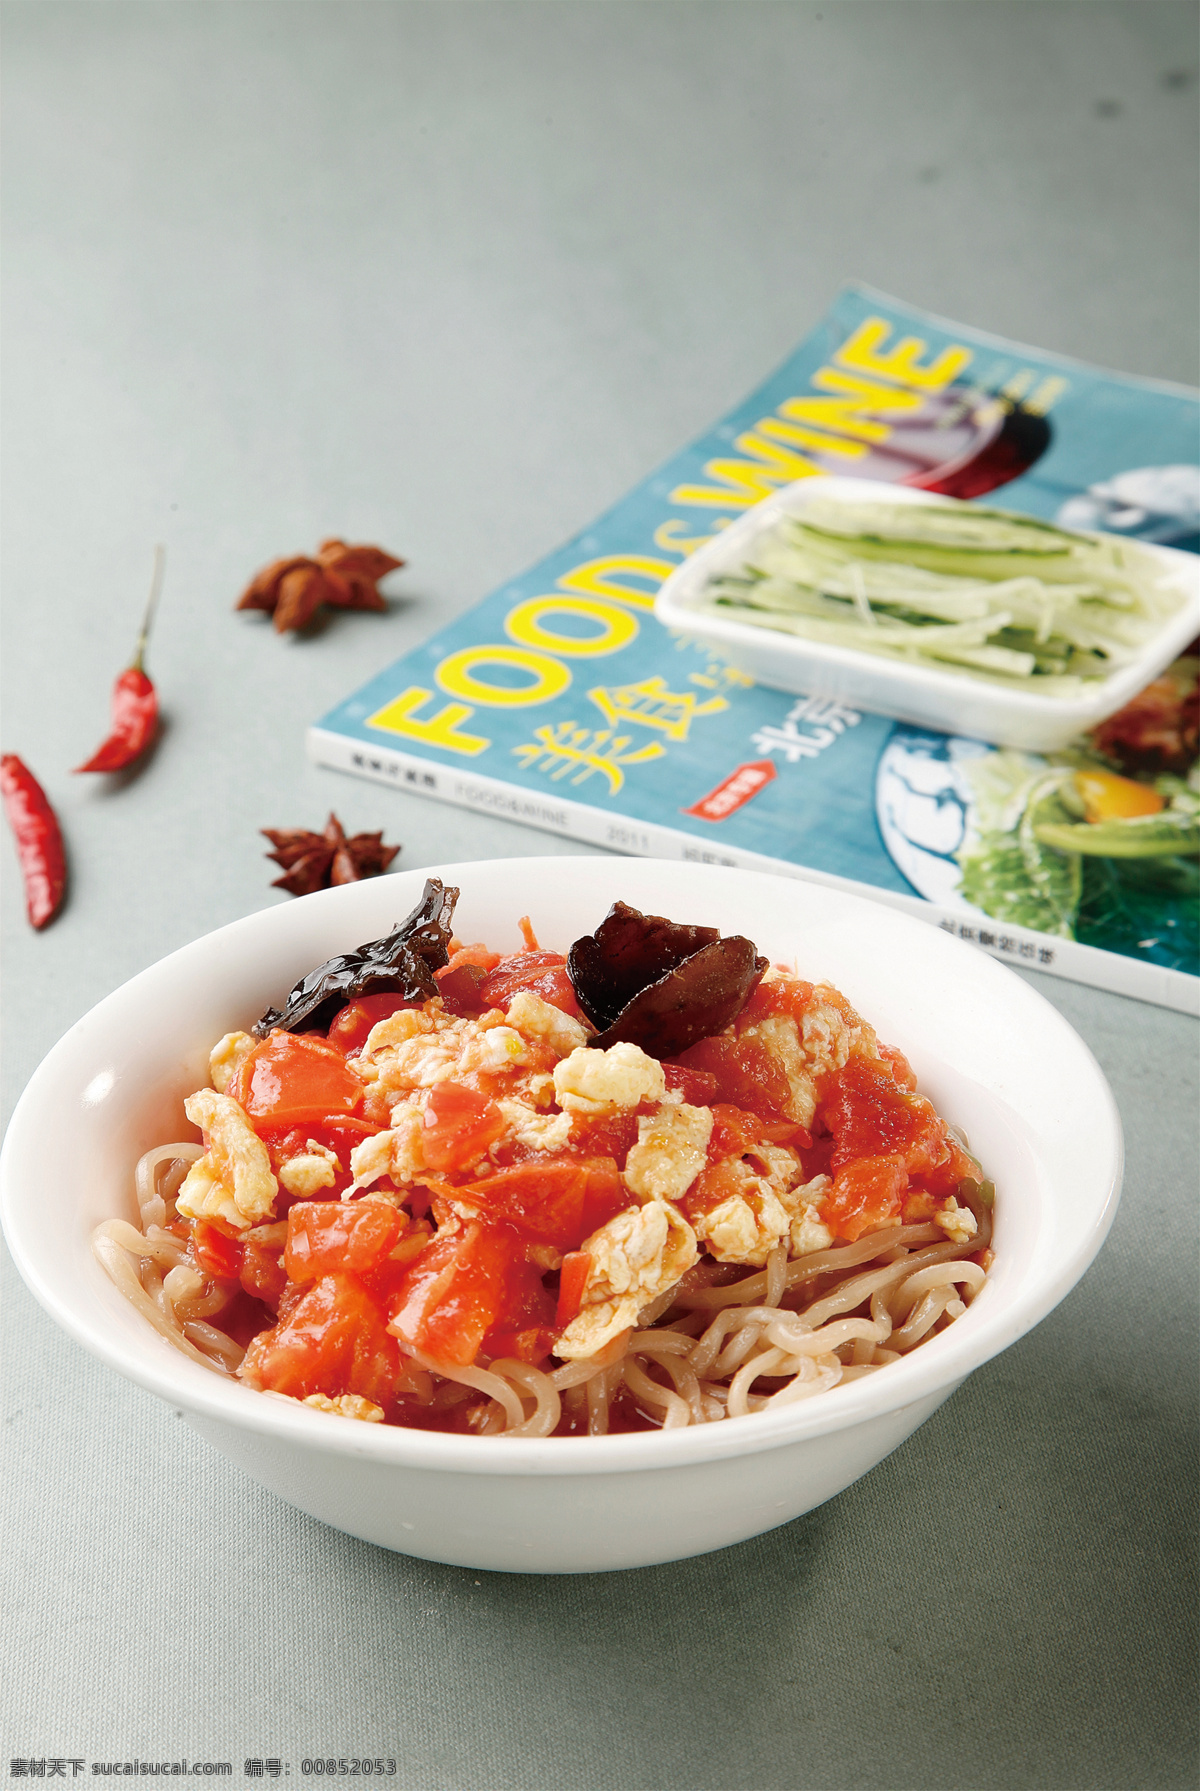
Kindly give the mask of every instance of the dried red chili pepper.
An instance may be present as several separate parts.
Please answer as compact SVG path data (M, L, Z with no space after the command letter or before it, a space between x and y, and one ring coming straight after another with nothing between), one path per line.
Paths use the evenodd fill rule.
M134 763L151 744L157 728L158 706L156 689L142 667L152 619L162 585L164 551L159 546L155 552L155 565L150 596L132 664L118 676L113 688L111 706L112 721L109 735L88 761L76 768L76 772L116 772Z
M60 908L66 889L65 851L57 818L39 783L17 755L5 754L0 760L0 792L14 837L25 885L28 919L37 930L47 925Z

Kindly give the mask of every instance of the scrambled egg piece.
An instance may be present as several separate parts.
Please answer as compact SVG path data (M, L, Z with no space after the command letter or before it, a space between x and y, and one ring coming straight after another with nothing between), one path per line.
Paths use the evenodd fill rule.
M230 1097L210 1090L199 1090L184 1101L188 1119L203 1130L208 1150L191 1168L176 1198L177 1211L191 1218L220 1217L240 1229L272 1216L278 1187L266 1148L253 1129L243 1109Z
M391 1044L384 1044L372 1053L365 1048L360 1055L347 1060L350 1068L366 1083L376 1085L386 1093L409 1094L415 1089L429 1087L455 1074L463 1040L459 1033L449 1028L435 1030L431 1023L428 1028L415 1031ZM381 1028L377 1026L368 1038L367 1045ZM402 1010L403 1016L414 1010Z
M332 1398L319 1392L306 1397L300 1402L315 1409L352 1419L374 1423L383 1422L384 1410L361 1395L345 1394Z
M564 1111L586 1114L599 1114L617 1108L635 1108L643 1102L662 1102L666 1095L665 1077L661 1064L632 1043L620 1042L605 1050L579 1047L554 1067L554 1083L560 1105Z
M221 1219L236 1229L240 1229L252 1223L241 1214L230 1191L226 1189L212 1164L211 1159L206 1155L197 1160L189 1170L176 1196L176 1209L183 1216L192 1219Z
M652 1201L647 1206L622 1212L590 1236L581 1247L592 1260L582 1306L555 1346L555 1353L564 1360L589 1358L610 1343L620 1332L634 1325L641 1309L675 1284L699 1257L695 1234L678 1210L664 1202Z
M946 1234L949 1239L958 1244L965 1244L976 1235L978 1227L974 1213L968 1208L961 1207L951 1198L943 1207L934 1213L933 1220Z
M362 1058L371 1058L377 1053L397 1047L420 1035L434 1031L434 1021L420 1009L410 1008L400 1010L376 1024L369 1033L361 1054Z
M661 1106L654 1115L638 1117L638 1141L628 1152L624 1177L627 1186L643 1200L675 1201L680 1198L705 1166L707 1149L714 1123L711 1109L682 1104Z
M509 1136L527 1148L539 1152L554 1153L566 1149L571 1137L572 1121L569 1113L543 1113L519 1099L503 1099L497 1104L509 1128Z
M739 1161L728 1165L728 1171L738 1184L735 1190L695 1221L696 1234L717 1261L763 1267L772 1250L789 1234L791 1217L768 1177L756 1172L751 1162Z
M582 1024L529 990L518 990L510 1003L505 1016L507 1024L529 1037L537 1039L549 1045L560 1058L568 1056L574 1049L585 1046L589 1034Z
M453 1017L436 1005L429 1011L404 1009L373 1028L360 1055L348 1060L352 1070L368 1085L373 1084L386 1095L404 1097L448 1079L466 1078L477 1072L493 1075L507 1071L519 1072L534 1064L539 1048L506 1023L503 1012L492 1009L476 1020Z
M789 1254L795 1258L831 1248L834 1242L834 1232L820 1218L819 1204L833 1183L829 1175L821 1175L782 1196L790 1215Z
M478 1027L464 1038L456 1071L461 1075L482 1072L493 1075L511 1069L520 1069L530 1064L531 1058L528 1042L512 1027L502 1023L486 1028Z
M821 1222L817 1204L830 1184L830 1177L821 1175L805 1186L797 1186L802 1172L796 1151L763 1141L743 1159L723 1165L725 1175L733 1178L735 1186L720 1203L694 1221L697 1236L717 1261L761 1267L776 1246L785 1241L790 1256L800 1256L831 1246L834 1234Z
M287 1192L298 1197L311 1197L324 1188L333 1186L340 1166L339 1159L334 1151L314 1140L308 1139L303 1153L297 1154L282 1164L278 1173L279 1183Z
M397 1104L391 1111L391 1129L368 1137L351 1151L350 1166L354 1181L348 1195L386 1175L399 1186L412 1181L425 1167L422 1139L424 1128L424 1107L418 1102Z
M212 1049L209 1060L210 1080L214 1089L223 1095L242 1064L258 1042L253 1036L240 1030L225 1034Z

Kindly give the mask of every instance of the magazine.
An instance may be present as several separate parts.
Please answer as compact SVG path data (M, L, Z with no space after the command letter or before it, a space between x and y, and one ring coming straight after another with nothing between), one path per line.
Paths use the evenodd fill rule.
M936 923L1004 959L1184 1010L1198 1007L1200 799L1196 760L1196 657L1185 655L1116 718L1060 755L1023 754L894 722L815 691L799 697L754 684L695 640L672 634L653 617L654 594L682 559L758 501L795 480L826 473L892 480L1074 526L1200 551L1200 394L1166 384L1110 374L939 319L856 284L843 290L825 318L763 386L584 530L346 698L309 731L309 750L317 762L618 851L792 874L869 895ZM1159 803L1175 825L1169 850L1134 848L1119 813L1089 830L1068 814L1050 846L1039 819L1089 767L1144 786L1144 806Z

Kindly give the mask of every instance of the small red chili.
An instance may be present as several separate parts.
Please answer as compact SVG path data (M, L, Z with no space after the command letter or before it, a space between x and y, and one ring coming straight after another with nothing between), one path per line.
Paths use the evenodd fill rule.
M116 772L134 763L150 745L155 735L158 716L158 702L154 685L143 669L143 660L152 619L162 585L164 550L159 546L155 552L155 565L150 596L133 662L117 679L112 692L110 733L90 759L76 768L77 772Z
M66 867L63 840L55 813L39 783L17 755L5 754L0 760L0 792L14 837L25 886L28 917L34 928L41 929L55 916L62 902L66 887Z

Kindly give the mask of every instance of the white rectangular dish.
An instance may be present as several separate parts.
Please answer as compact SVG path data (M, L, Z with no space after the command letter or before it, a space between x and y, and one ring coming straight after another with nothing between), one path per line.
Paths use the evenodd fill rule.
M665 582L655 604L655 616L668 627L704 640L727 661L763 684L799 694L821 693L911 723L1029 751L1056 750L1120 709L1177 657L1200 631L1200 559L1186 551L1138 542L1136 551L1161 565L1164 581L1179 588L1180 605L1127 664L1073 696L1058 696L990 680L946 667L907 663L845 645L825 642L715 614L700 607L710 580L745 566L757 547L785 517L801 518L815 499L862 503L938 505L967 509L956 500L905 486L844 478L814 477L796 482L755 506L683 562Z

